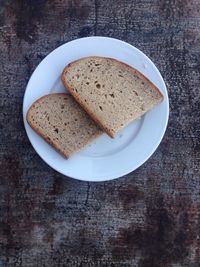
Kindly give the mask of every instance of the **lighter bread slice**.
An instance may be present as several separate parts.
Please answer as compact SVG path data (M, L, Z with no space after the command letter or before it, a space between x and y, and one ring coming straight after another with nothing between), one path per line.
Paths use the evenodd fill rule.
M87 57L76 61L66 66L62 74L62 80L65 86L73 96L86 111L99 125L106 133L112 137L118 132L132 121L140 117L145 113L163 100L163 96L157 87L142 74L128 65L111 58L95 57Z
M27 120L31 127L50 144L60 152L63 156L68 158L74 153L78 151L93 140L102 134L102 132L99 128L83 109L81 108L71 95L63 93L59 93L55 94L50 94L45 96L34 102L30 108L27 113Z

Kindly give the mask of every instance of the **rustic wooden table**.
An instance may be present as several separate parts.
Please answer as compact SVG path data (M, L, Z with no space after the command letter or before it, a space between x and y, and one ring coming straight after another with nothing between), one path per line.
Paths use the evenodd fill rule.
M0 267L15 266L31 267L35 266L124 267L162 267L169 266L178 267L183 266L196 267L200 266L200 174L199 170L200 156L200 135L199 131L200 119L200 0L82 0L56 0L52 1L38 0L0 0L0 50L1 54L0 77L0 128L1 132L0 169ZM29 142L24 129L22 117L22 104L25 88L31 74L40 61L50 52L60 45L75 38L94 35L115 37L128 42L139 48L153 60L161 72L167 84L170 98L170 116L168 128L162 143L152 157L136 171L118 180L101 183L80 182L63 176L48 167L36 154Z

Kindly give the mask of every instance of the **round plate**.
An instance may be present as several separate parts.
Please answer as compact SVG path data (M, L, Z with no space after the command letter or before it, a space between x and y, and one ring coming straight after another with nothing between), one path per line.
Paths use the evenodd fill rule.
M42 159L55 170L67 176L81 180L90 181L102 181L114 179L124 175L134 170L143 164L149 158L159 145L166 129L169 113L169 106L167 90L162 77L158 70L149 58L136 48L122 41L116 39L103 37L87 37L69 42L59 47L49 54L38 66L32 75L27 86L24 97L23 108L23 115L26 132L33 147ZM114 58L126 63L138 70L151 80L160 90L164 96L164 101L147 113L140 119L132 123L121 132L113 139L112 139L105 134L97 139L87 147L67 160L58 153L31 129L26 120L26 113L31 104L40 97L46 94L54 92L66 92L66 91L60 79L61 74L65 66L69 63L80 58L94 55Z

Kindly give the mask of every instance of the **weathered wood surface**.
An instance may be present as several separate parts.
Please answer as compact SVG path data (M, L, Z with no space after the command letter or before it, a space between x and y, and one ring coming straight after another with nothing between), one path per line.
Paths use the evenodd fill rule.
M57 0L53 1L37 0L0 0L0 48L1 54L0 77L0 127L1 131L0 160L0 266L53 266L146 267L185 266L196 267L200 266L200 174L199 170L200 156L200 135L199 131L200 119L200 0L93 0L77 1ZM60 175L45 164L36 154L29 142L23 126L22 115L22 101L27 82L32 72L37 65L47 54L58 46L74 38L94 35L115 37L131 43L143 51L153 60L160 70L168 86L170 101L170 116L168 129L162 143L154 154L144 165L134 172L118 180L102 183L90 183L77 181Z

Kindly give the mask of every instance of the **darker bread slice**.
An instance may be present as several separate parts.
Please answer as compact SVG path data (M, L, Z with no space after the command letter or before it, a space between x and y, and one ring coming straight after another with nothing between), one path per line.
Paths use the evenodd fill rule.
M75 100L69 94L61 93L56 94L50 94L43 97L38 100L32 104L27 113L27 120L31 127L50 144L60 152L64 156L68 158L72 154L81 149L90 142L97 137L103 133L83 109L82 110Z
M114 59L99 57L86 57L71 63L65 68L62 74L62 80L65 86L79 103L107 134L113 137L120 130L126 126L132 121L138 118L163 100L163 96L155 85L139 72L131 67Z

